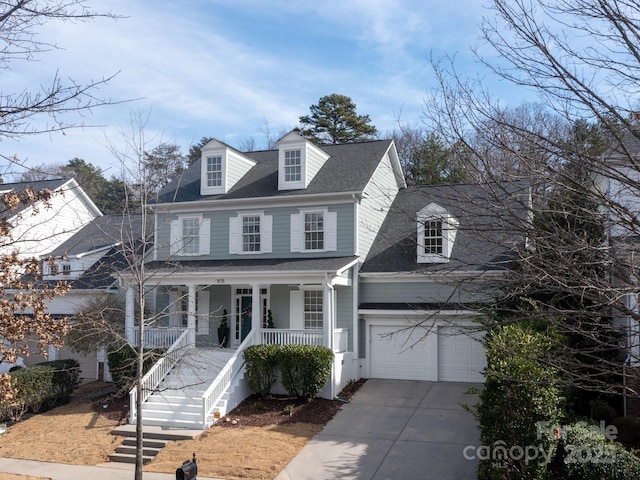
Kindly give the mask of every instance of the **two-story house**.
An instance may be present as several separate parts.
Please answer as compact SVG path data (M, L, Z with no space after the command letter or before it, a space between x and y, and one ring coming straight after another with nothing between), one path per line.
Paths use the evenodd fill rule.
M0 195L13 193L22 194L28 189L34 192L49 190L51 194L48 201L38 200L6 213L6 220L11 227L11 235L0 248L0 252L7 253L17 251L22 258L37 258L46 266L45 259L55 254L60 248L86 226L101 217L101 212L74 179L54 179L42 181L9 183L0 185ZM30 355L21 360L27 365L44 360L34 339L29 338L25 340L30 347ZM69 265L66 263L61 266L61 273L66 280ZM52 346L49 350L49 358L55 358L59 352ZM8 289L7 294L12 295L13 291ZM65 315L75 312L65 311ZM95 378L91 372L89 378ZM30 313L27 309L26 314Z
M205 428L248 395L242 375L242 349L257 343L300 343L325 345L335 352L334 372L322 395L332 399L349 380L366 377L480 381L485 358L473 322L484 283L478 280L505 271L513 238L501 236L488 218L490 208L477 187L442 187L406 188L393 140L317 146L293 131L281 139L276 150L243 153L214 139L202 148L202 158L160 192L159 202L152 206L155 220L155 247L144 268L144 287L154 311L152 328L145 328L145 344L170 346L170 354L145 377L143 423ZM198 391L162 379L181 363L183 353L193 359L193 346L202 359L206 352L226 356L220 366L198 366L199 381L186 377L183 384L203 383ZM136 275L124 272L121 276L128 285L126 327L128 338L136 343L138 334L134 312ZM218 327L224 319L229 325L228 349L210 349L219 345ZM136 421L135 394L132 390L130 422ZM506 198L518 198L526 192L507 191Z

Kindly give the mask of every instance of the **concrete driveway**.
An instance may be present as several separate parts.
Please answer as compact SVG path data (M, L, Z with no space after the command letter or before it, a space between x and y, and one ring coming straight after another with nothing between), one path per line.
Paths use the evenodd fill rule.
M479 434L476 421L472 414L463 409L460 404L474 405L478 400L477 395L464 394L472 384L369 379L342 409L303 449L276 478L276 480L332 480L336 479L387 480L419 478L426 480L476 480L477 461L465 459L463 453L466 446L479 444Z

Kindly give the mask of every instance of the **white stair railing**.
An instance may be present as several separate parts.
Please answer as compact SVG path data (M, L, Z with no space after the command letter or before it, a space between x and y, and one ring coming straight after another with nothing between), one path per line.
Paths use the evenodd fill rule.
M190 345L189 338L189 329L185 330L167 350L159 361L146 373L142 379L142 401L143 404L185 353ZM130 414L129 423L132 424L136 422L137 413L137 391L135 385L130 391L129 395L130 399Z
M216 404L228 389L236 375L240 372L245 363L243 353L246 348L255 344L259 338L255 330L251 330L244 340L227 362L214 381L202 395L201 399L202 405L203 425L208 428L207 421L208 417L212 412Z

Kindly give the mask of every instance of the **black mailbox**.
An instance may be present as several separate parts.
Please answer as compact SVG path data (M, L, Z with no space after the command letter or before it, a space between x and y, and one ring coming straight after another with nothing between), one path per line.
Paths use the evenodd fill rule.
M196 456L193 452L193 457L191 461L187 460L184 461L182 466L176 470L176 480L191 480L196 479L197 473L197 469Z

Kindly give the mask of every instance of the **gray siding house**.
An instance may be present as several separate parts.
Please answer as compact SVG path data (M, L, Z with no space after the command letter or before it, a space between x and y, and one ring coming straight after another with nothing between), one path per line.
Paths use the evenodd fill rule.
M385 140L339 145L315 145L293 131L281 139L276 150L243 153L214 139L202 148L202 158L162 190L153 208L156 235L153 253L145 265L145 286L153 295L154 323L145 330L145 345L170 346L170 356L146 376L143 423L206 428L249 395L243 372L242 351L251 344L272 343L324 344L335 352L334 373L321 395L332 399L350 380L364 377L480 381L485 356L473 326L477 304L484 298L478 283L466 292L451 278L471 280L481 274L499 274L508 266L507 246L482 246L482 255L477 254L478 240L472 241L469 222L473 215L458 206L460 190L482 202L475 186L407 188L393 141ZM179 385L168 399L166 375L191 359L192 363L209 356L217 367L184 368L171 378L184 377L183 384L202 384L196 391ZM130 341L138 342L134 314L135 282L124 274L128 301L126 329ZM219 338L218 329L223 321L229 325L228 338Z

